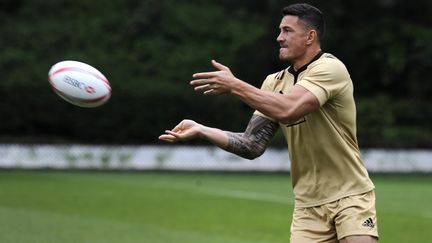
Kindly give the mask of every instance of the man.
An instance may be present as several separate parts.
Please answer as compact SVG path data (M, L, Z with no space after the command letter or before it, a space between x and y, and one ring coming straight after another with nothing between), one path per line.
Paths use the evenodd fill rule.
M195 138L205 139L225 150L246 158L252 159L262 154L279 126L282 130L288 143L291 166L292 185L295 197L295 205L291 228L291 243L332 242L350 243L355 242L376 242L378 237L375 204L374 186L370 179L361 159L356 136L356 113L353 95L353 85L345 65L332 55L321 52L320 43L324 33L324 19L320 10L308 4L293 4L283 9L283 17L280 24L280 33L277 39L280 46L279 55L280 60L292 64L286 69L268 76L260 90L236 78L227 67L213 60L212 64L218 71L196 73L191 84L195 86L195 90L208 94L231 93L256 110L251 119L244 133L235 133L205 126L190 120L185 120L158 138L170 142L184 141Z

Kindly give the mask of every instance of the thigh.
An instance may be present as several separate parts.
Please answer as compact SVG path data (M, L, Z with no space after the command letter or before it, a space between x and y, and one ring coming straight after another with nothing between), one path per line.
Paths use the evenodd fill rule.
M291 227L291 232L290 243L307 243L316 242L325 243L336 243L338 242L335 228L332 222L329 221L329 217L327 217L325 212L322 207L318 206L319 207L301 208L294 208L293 217Z
M349 239L346 237L353 236L357 236L351 239L355 239L359 236L369 236L368 239L378 239L378 232L377 219L375 205L375 196L373 191L371 191L366 193L352 196L345 198L341 199L339 202L337 215L335 217L335 225L338 236L338 239ZM366 242L371 242L369 241L363 241Z

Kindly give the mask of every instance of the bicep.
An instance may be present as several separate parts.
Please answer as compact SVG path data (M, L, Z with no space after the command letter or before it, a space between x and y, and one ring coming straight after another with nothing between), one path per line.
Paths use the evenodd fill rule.
M318 98L310 91L304 87L300 85L295 85L286 95L286 97L291 104L290 112L290 120L295 120L300 118L318 109L320 105Z

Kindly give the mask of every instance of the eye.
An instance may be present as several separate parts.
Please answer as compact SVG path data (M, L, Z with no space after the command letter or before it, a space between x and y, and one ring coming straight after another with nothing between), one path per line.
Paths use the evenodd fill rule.
M288 27L282 27L281 30L283 32L292 32L293 31L292 28Z

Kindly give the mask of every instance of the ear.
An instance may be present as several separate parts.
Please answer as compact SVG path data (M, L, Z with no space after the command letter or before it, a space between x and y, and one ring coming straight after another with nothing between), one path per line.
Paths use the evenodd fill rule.
M311 45L315 40L316 42L317 37L317 33L316 30L312 30L314 29L308 31L306 43L307 45Z

